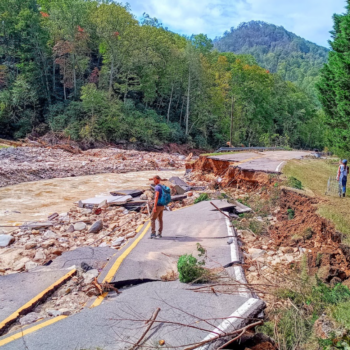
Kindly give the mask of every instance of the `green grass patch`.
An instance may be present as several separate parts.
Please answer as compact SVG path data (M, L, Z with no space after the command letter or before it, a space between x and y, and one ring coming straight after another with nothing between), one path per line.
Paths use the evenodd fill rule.
M327 183L330 176L336 176L339 163L337 162L340 160L330 159L326 160L318 159L306 159L302 160L290 160L283 169L284 174L290 177L294 177L300 180L304 188L313 192L319 198L324 199L318 206L318 214L327 219L331 220L335 225L337 230L344 234L344 243L350 244L350 212L348 209L350 206L350 197L340 198L337 196L326 196Z
M240 152L221 152L219 153L209 153L199 155L201 156L216 156L227 155L236 154Z
M287 181L288 186L294 188L298 189L303 190L303 186L301 181L296 178L291 176L291 177L288 178L288 183Z
M261 235L265 230L265 226L263 222L256 220L252 220L250 221L249 222L249 227L248 225L249 230L250 230L254 233L258 235Z
M348 329L350 329L350 301L345 301L347 302L343 302L336 305L330 309L330 312L332 316L339 324Z
M208 194L206 193L201 193L199 197L195 199L194 204L196 204L202 201L206 201L210 200L210 198Z

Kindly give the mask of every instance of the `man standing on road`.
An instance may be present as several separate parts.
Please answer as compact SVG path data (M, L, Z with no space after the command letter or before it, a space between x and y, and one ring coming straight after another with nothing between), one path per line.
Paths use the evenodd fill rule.
M150 239L151 238L160 238L162 237L163 225L163 217L164 205L159 205L158 202L160 198L161 198L163 193L163 189L160 183L161 179L158 175L154 176L153 180L155 185L155 192L154 207L152 211L151 220L151 227L152 231ZM159 230L157 236L156 233L156 222L157 218L159 221Z

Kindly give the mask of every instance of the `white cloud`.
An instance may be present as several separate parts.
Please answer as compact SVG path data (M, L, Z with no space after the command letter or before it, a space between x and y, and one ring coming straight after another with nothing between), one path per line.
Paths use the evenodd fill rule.
M224 31L236 26L240 23L252 20L261 20L282 26L300 36L317 43L326 46L329 39L329 32L333 27L332 14L344 12L346 0L222 0L144 0L129 0L133 13L140 18L145 11L152 17L156 17L166 26L176 32L187 35L204 33L212 38L222 35Z

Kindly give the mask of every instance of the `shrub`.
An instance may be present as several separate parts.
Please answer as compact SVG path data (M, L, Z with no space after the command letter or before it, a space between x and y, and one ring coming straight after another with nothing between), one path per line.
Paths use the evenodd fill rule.
M350 329L350 301L346 301L338 304L331 308L331 314L334 319L340 324L348 329Z
M305 239L311 239L313 235L313 232L311 228L309 227L305 229L303 233L304 240Z
M287 208L288 219L291 220L295 217L295 213L293 209L289 208L288 210Z
M202 201L206 201L210 200L210 198L208 194L206 193L201 193L199 197L195 199L194 204L196 204Z
M249 229L254 233L260 235L264 230L264 223L257 220L251 220L249 223Z
M177 263L177 267L179 275L179 278L180 282L185 283L189 283L195 281L195 280L200 281L205 272L204 268L201 266L205 263L201 262L198 262L198 260L190 254L187 254L180 256Z

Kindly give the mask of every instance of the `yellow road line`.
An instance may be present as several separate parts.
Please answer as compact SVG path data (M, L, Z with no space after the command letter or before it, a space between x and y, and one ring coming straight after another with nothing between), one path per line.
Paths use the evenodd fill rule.
M68 316L59 316L39 324L35 326L29 328L25 330L14 334L7 337L7 338L0 340L0 347L11 342L20 338L26 335L34 332L40 329L50 325L67 317Z
M107 292L103 293L104 294L98 296L90 307L91 308L93 308L100 305L104 299L108 294L108 292Z
M146 226L142 233L133 242L116 260L115 262L103 280L103 284L105 282L110 282L119 268L121 264L124 260L137 245L144 236L150 227L151 223L149 222Z
M50 286L33 298L17 310L3 321L0 324L0 330L4 328L7 324L12 322L14 321L20 316L21 312L29 308L36 303L42 299L46 294L50 292L75 274L77 270L73 269Z
M46 327L67 317L68 316L59 316L39 324L35 326L29 328L22 332L17 333L6 338L0 341L0 347L8 343L13 341L42 328ZM144 236L147 232L150 226L150 221L146 226L144 230L141 234L123 254L118 258L109 271L103 282L110 282L116 272L120 266L122 262L132 250L139 242ZM67 278L71 277L76 271L76 269L73 269L54 284L48 288L18 310L3 322L8 322L12 316L17 315L16 318L19 316L19 312L22 310L30 303L34 300L38 300L48 291L49 291L57 285L64 281L66 277ZM98 297L91 306L90 308L100 305L108 293L104 293ZM140 232L144 225L140 225L136 230L136 232Z
M102 283L107 282L107 283L111 281L115 275L121 264L124 260L136 246L144 236L147 232L151 224L150 221L145 227L143 231L136 240L134 240L132 244L118 257L112 266L103 280ZM109 293L103 293L102 295L98 296L91 306L89 308L93 308L100 305L104 299L108 294ZM137 232L141 231L142 227L144 227L144 225L140 225L136 231Z
M140 224L136 230L137 233L141 230L144 225L145 224L141 224L141 226Z

